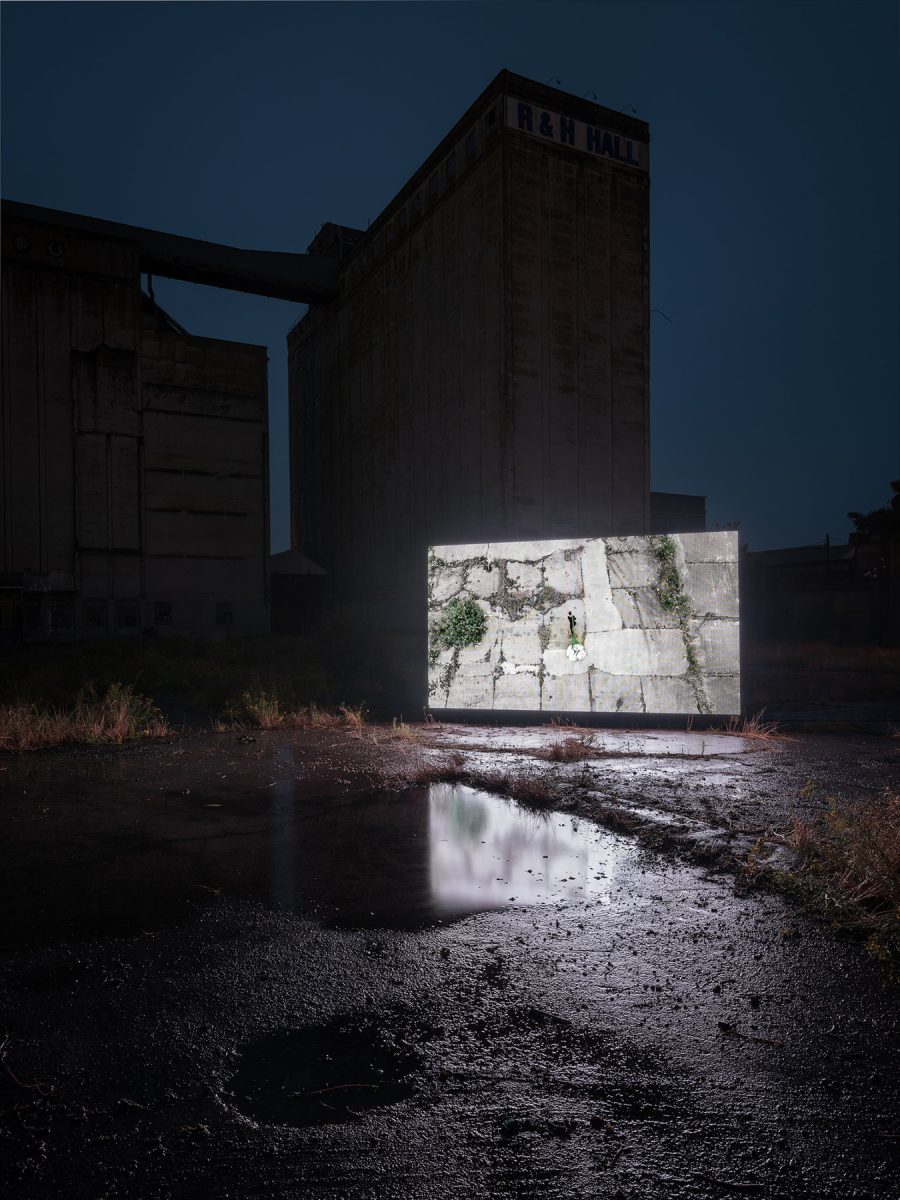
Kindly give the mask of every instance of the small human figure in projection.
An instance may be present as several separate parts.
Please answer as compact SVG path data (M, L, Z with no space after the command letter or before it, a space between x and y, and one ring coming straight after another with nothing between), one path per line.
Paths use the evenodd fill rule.
M586 656L586 650L584 646L580 641L577 634L576 619L573 613L569 610L568 615L568 621L570 637L570 641L566 651L567 657L572 661L578 661L583 660Z

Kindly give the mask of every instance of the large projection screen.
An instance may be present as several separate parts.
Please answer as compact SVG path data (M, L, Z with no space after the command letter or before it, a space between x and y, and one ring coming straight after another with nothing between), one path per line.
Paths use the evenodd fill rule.
M740 712L738 534L722 532L436 546L428 550L429 702L430 708L572 712L687 714L736 714Z

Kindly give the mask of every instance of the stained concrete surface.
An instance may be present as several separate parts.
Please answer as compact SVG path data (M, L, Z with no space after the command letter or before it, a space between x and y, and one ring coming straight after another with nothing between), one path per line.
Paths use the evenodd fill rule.
M895 1197L897 1136L896 998L877 963L773 896L735 896L731 878L643 850L640 841L601 829L575 811L535 815L496 797L448 786L372 792L373 773L443 749L281 733L246 745L222 736L108 752L55 753L0 761L0 790L7 830L0 867L3 922L0 1176L8 1194L25 1197L632 1197ZM612 794L651 812L678 793L664 787L673 770L694 816L734 788L788 794L815 768L877 789L897 768L880 739L799 739L776 750L657 744L631 733L628 751L589 763ZM528 755L516 739L556 738L559 731L490 730L485 745L458 752L495 761ZM452 745L455 731L446 728L421 735ZM572 804L586 810L588 788Z
M731 532L433 546L428 552L429 704L435 708L660 713L738 713L740 708L738 564L737 534ZM453 603L476 605L483 612L484 632L470 645L448 645L440 631Z

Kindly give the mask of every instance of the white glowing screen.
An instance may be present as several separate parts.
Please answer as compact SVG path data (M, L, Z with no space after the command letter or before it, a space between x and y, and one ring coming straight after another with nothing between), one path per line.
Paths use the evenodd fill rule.
M432 708L664 713L734 714L740 712L738 569L738 533L724 532L437 546L428 551L429 704Z

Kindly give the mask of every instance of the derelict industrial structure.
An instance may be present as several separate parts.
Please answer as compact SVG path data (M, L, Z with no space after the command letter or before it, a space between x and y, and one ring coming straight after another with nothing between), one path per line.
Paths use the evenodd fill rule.
M650 530L649 410L649 131L644 122L504 71L497 76L366 232L326 225L309 248L312 254L340 254L337 296L311 308L289 335L293 543L328 571L333 598L369 627L408 630L423 627L426 551L429 544L644 533Z
M325 570L307 591L320 610L342 610L350 627L397 630L423 641L426 549L432 543L574 537L703 528L702 503L675 524L651 510L649 458L649 129L644 122L504 71L492 82L366 231L326 223L305 255L243 251L27 205L4 202L4 359L0 428L3 440L0 500L0 606L7 635L79 637L153 630L205 634L263 631L270 619L265 349L192 337L140 290L143 272L307 302L310 306L289 335L292 540L295 551Z

